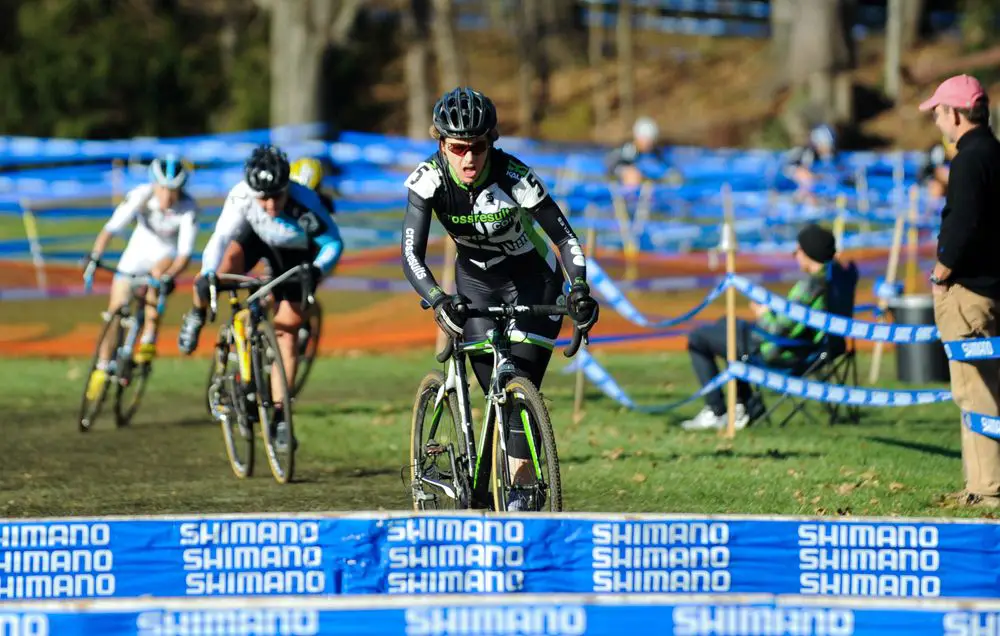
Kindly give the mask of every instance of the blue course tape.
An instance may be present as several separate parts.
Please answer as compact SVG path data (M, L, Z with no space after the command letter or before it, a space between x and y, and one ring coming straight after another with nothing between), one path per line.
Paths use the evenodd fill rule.
M888 342L900 344L933 342L939 339L938 329L933 325L883 324L860 321L812 309L801 304L792 302L740 276L733 276L731 280L735 288L755 302L767 306L773 312L809 326L821 332L862 340Z
M687 322L715 300L726 288L728 284L725 278L712 289L701 303L681 316L655 321L646 317L628 300L594 259L589 259L588 264L588 277L594 290L601 294L616 311L630 321L640 326L652 328L665 328L678 325Z

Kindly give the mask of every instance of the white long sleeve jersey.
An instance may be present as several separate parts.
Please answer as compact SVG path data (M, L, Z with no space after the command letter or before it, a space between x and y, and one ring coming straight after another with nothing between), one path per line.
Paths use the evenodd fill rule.
M253 190L244 180L231 189L215 227L203 250L201 275L216 271L230 242L248 226L266 244L277 249L305 250L313 246L318 251L313 262L324 274L329 272L339 260L343 247L339 231L315 192L297 183L289 184L289 202L283 212L276 217L269 216L256 198Z
M135 220L136 226L129 241L130 245L140 243L176 247L177 256L187 256L192 253L197 235L198 216L200 211L196 201L187 195L182 196L172 208L163 210L155 196L152 184L145 184L132 189L117 207L104 226L104 230L119 235Z

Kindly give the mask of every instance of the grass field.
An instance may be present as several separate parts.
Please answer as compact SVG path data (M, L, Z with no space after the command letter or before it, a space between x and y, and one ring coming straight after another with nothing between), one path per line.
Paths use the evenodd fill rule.
M411 399L418 381L434 364L430 350L388 356L322 357L296 410L299 482L284 487L274 483L258 453L257 476L240 482L229 471L218 427L208 420L202 400L208 361L167 358L158 360L143 407L132 427L116 431L107 414L87 435L77 432L75 418L86 363L82 360L0 360L5 389L0 396L0 437L4 460L0 467L0 517L149 513L406 509L411 504L400 475L407 461ZM560 372L565 359L556 354L544 389L557 433L567 510L580 511L851 515L982 516L983 511L946 509L935 502L937 496L961 487L958 422L953 404L867 411L860 426L818 427L797 420L784 429L753 427L729 443L712 433L687 433L677 428L675 418L626 412L590 389L585 420L578 425L571 424L572 376ZM685 355L663 353L598 355L607 368L639 403L660 403L687 395L695 388ZM691 415L700 405L690 404L675 417ZM894 367L888 359L885 377Z

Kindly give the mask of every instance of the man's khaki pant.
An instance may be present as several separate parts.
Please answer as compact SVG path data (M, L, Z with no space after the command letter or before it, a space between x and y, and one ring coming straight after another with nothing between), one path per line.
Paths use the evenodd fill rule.
M934 295L935 321L943 341L998 336L998 303L992 299L981 296L959 285L950 285L944 293ZM992 416L1000 416L1000 358L965 362L950 361L951 388L954 401L961 410ZM972 432L962 423L962 457L967 491L979 495L1000 496L1000 441Z

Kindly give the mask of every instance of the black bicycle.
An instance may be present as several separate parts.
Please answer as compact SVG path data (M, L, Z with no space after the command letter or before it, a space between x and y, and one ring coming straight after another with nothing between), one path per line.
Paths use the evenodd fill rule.
M240 478L249 477L253 472L255 445L253 426L258 423L272 475L277 482L283 484L291 481L294 471L296 446L292 412L292 395L275 332L263 306L263 299L277 286L297 276L302 287L303 305L313 301L309 286L309 265L301 265L269 280L234 274L215 274L209 278L210 305L208 321L213 322L217 314L219 291L229 292L230 320L219 329L214 352L214 360L207 393L207 399L211 413L221 423L227 454L234 474ZM238 293L241 289L251 292L245 301L240 301ZM281 398L274 398L274 380L280 388ZM275 417L280 407L283 418Z
M115 386L115 418L117 427L128 426L138 409L145 391L152 368L152 361L135 361L134 356L136 345L145 325L145 307L150 304L146 299L147 286L157 290L156 310L159 316L163 315L167 297L157 279L149 275L129 275L93 260L84 271L85 293L91 292L95 270L101 269L129 279L131 291L131 296L128 302L112 312L102 312L103 323L86 379L78 417L78 427L81 432L89 432L101 410L110 387ZM111 357L103 371L103 380L98 367L101 356L102 345L108 338L112 341Z
M447 374L435 370L423 378L416 392L411 429L411 487L415 511L443 508L463 509L476 508L506 511L511 501L517 499L525 510L561 512L563 500L556 442L549 415L539 391L529 379L518 375L510 357L511 334L516 315L544 316L567 315L565 305L535 306L497 304L492 306L468 307L467 318L483 317L493 319L495 327L488 331L486 343L457 343L451 340L436 359L447 364ZM465 362L467 354L474 351L493 353L493 368L484 411L484 419L477 444L472 424L468 381ZM518 417L523 424L530 455L530 478L514 480L506 442L508 417ZM574 327L573 339L563 355L571 358L588 336ZM491 440L491 447L486 449L486 440Z

